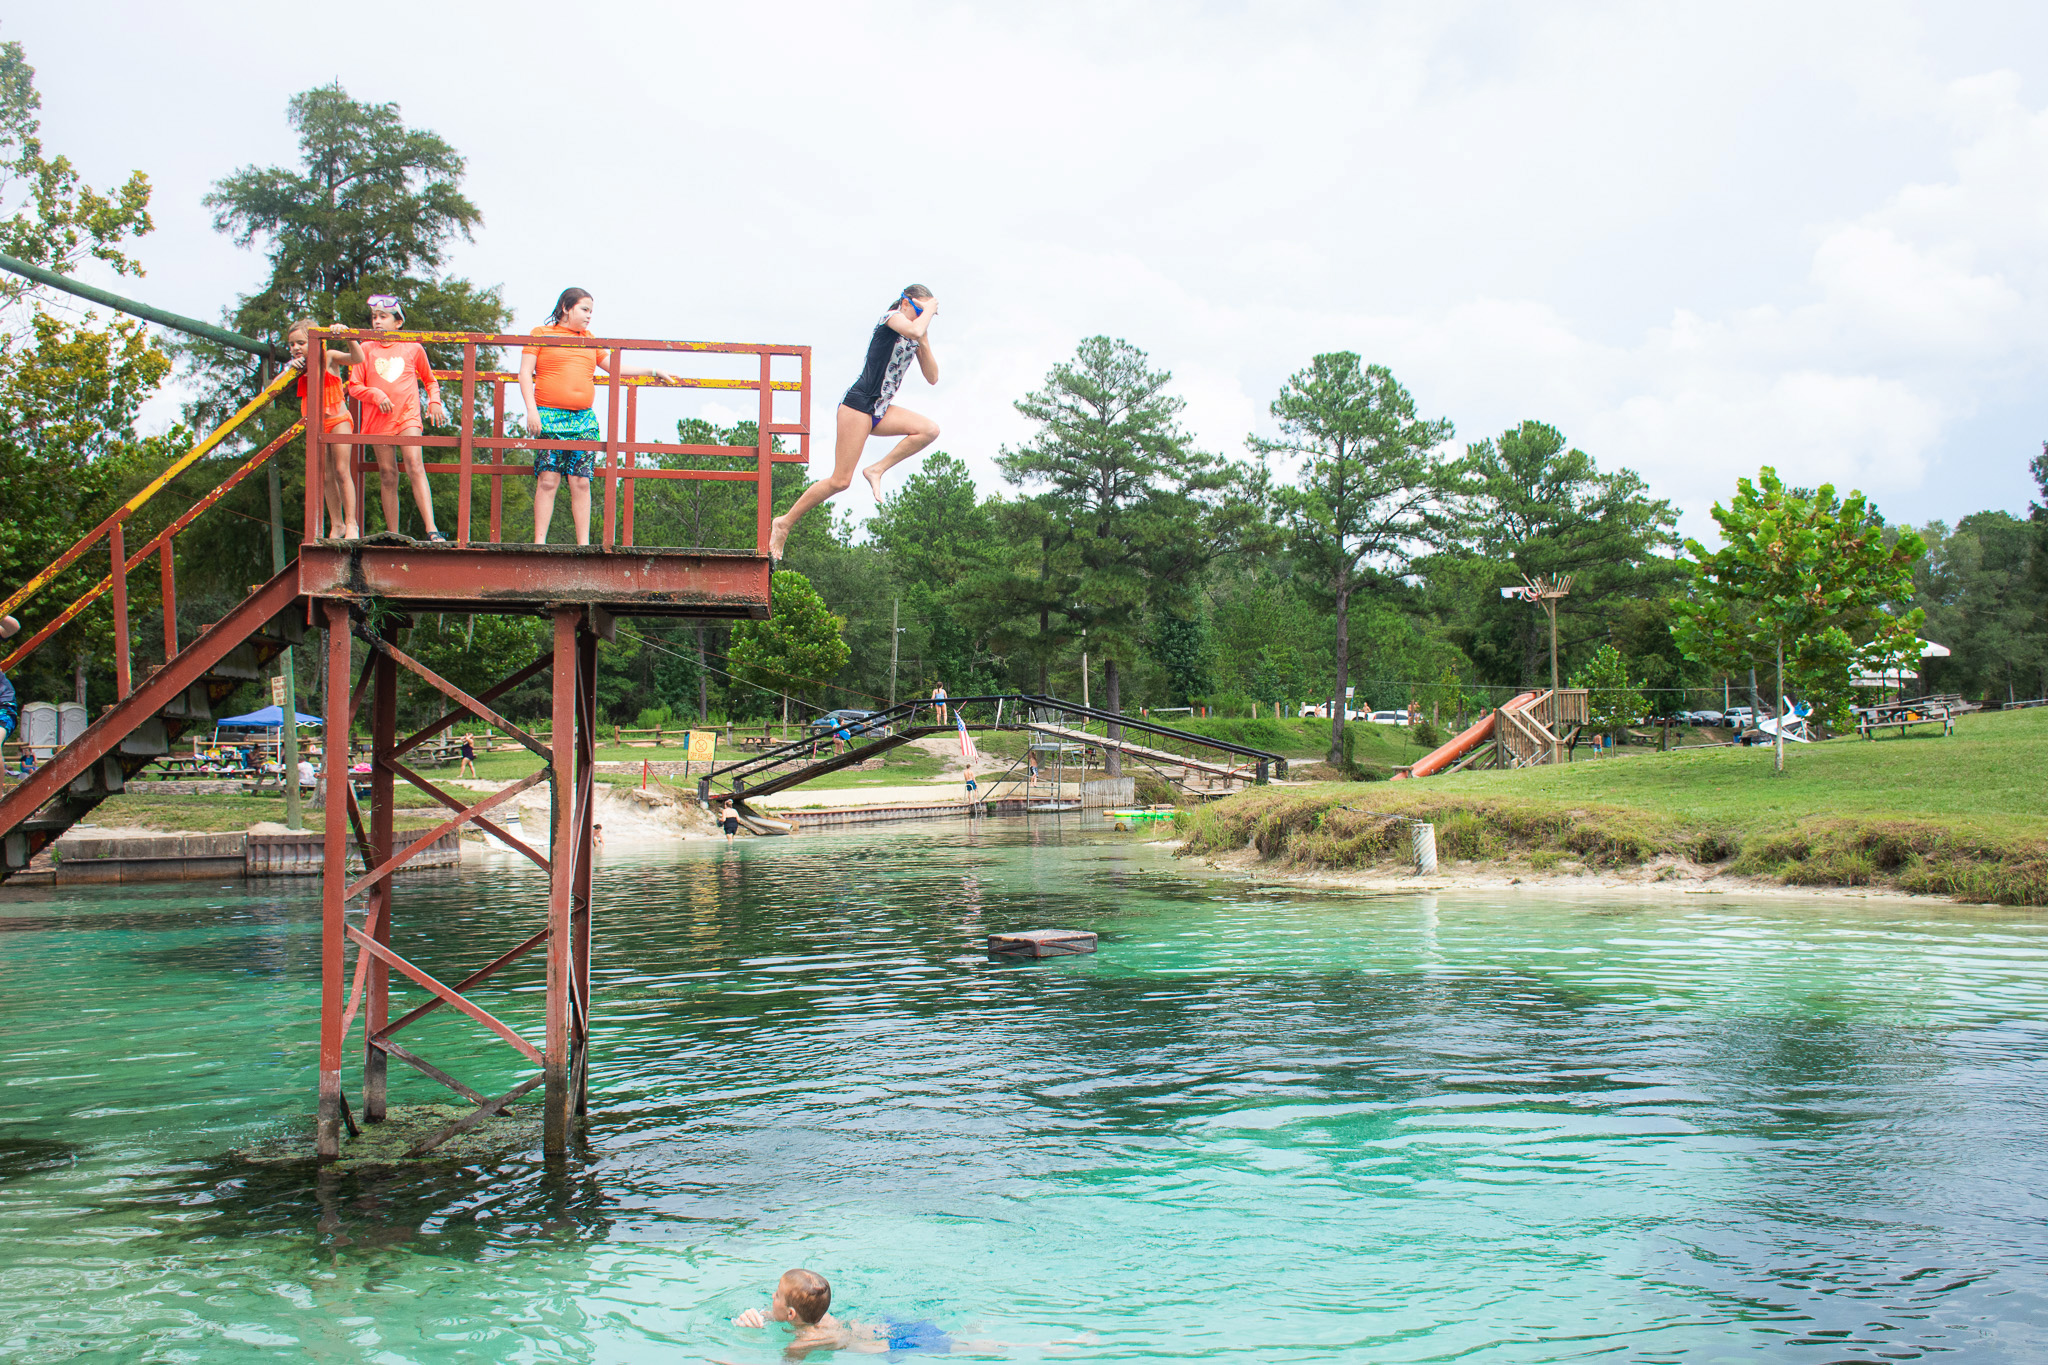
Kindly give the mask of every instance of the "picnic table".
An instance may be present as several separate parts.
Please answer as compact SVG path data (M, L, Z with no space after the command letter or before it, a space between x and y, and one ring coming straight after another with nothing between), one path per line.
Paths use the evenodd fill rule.
M1857 730L1865 739L1875 740L1877 730L1896 726L1901 737L1913 725L1940 724L1944 736L1954 734L1954 710L1945 698L1881 703L1857 710Z

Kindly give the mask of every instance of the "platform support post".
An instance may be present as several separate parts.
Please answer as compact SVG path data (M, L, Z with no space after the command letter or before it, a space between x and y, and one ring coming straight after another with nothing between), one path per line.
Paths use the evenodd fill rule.
M396 745L397 685L398 666L390 656L380 653L374 661L372 712L372 801L370 851L375 865L382 865L394 852L393 824L395 779L391 766ZM369 966L363 1088L364 1121L382 1123L386 1114L387 1055L368 1041L388 1024L389 969L384 962L373 959ZM374 923L373 939L383 946L390 946L393 903L393 880L387 877L370 892L370 916ZM389 642L396 632L387 626L380 634Z
M577 840L573 891L572 964L572 993L573 1103L576 1116L587 1115L587 1058L591 996L590 969L590 945L592 922L592 879L594 832L594 755L596 728L595 681L598 637L585 623L578 633L576 690L579 719L576 743Z
M344 895L347 887L348 773L348 739L351 695L350 674L352 646L347 603L331 599L324 602L327 655L323 749L324 796L322 954L322 992L318 1104L315 1141L316 1157L329 1161L339 1156L342 1118L341 1070L343 1045L342 1020L346 982L344 974Z
M553 830L550 857L544 1053L543 1150L549 1157L566 1153L574 1103L571 1092L569 1003L573 977L572 901L576 877L576 855L580 849L577 754L579 609L559 606L553 612L551 803Z

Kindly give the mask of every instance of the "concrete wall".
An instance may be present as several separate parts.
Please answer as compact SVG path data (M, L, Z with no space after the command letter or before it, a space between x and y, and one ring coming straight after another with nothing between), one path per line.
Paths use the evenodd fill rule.
M322 834L311 832L248 835L241 833L138 835L102 837L74 832L56 841L53 881L58 885L126 882L200 880L280 875L318 875L322 869L324 847ZM401 870L454 865L460 862L460 834L449 833L422 851ZM431 825L393 832L399 848L427 833ZM359 870L362 860L352 853L348 863Z

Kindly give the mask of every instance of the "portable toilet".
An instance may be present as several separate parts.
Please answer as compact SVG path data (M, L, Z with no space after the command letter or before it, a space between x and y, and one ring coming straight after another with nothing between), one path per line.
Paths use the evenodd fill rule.
M89 712L83 704L71 702L58 704L58 745L67 746L79 737L89 725Z
M19 739L21 746L39 763L47 761L60 745L58 708L55 704L44 701L33 701L21 705Z

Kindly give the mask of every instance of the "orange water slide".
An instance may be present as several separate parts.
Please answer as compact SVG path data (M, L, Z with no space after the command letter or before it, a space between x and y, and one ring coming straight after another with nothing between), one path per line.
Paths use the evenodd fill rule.
M1433 775L1454 764L1481 744L1493 737L1500 711L1521 709L1534 701L1542 694L1532 691L1517 696L1414 764L1407 774L1395 773L1394 781L1409 775L1420 777Z

